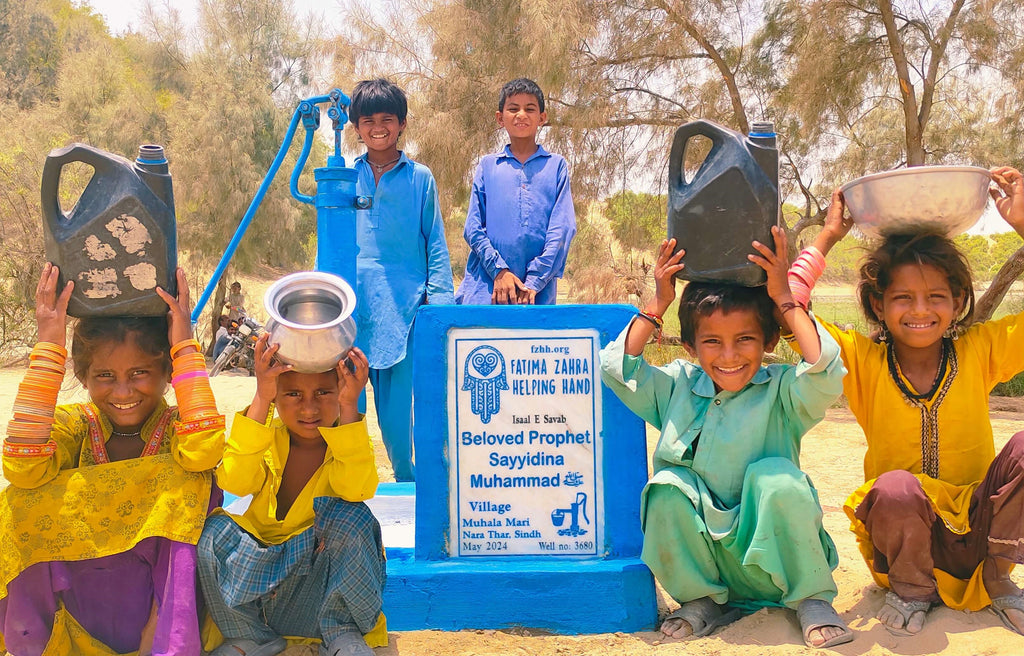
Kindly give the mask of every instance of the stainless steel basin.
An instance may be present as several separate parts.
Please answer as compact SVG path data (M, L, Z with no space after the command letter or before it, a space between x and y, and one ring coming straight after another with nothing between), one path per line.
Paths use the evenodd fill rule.
M924 227L939 230L952 237L966 231L978 221L985 209L991 177L987 169L970 166L920 166L867 175L843 185L841 190L854 222L869 237Z

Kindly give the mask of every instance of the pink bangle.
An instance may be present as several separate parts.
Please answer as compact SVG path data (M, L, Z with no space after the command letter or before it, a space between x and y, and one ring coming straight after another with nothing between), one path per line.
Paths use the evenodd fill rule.
M795 301L801 306L806 307L810 300L810 294L818 279L825 269L825 258L816 247L812 246L803 250L795 260L788 273L790 287Z
M181 382L188 379L200 377L208 377L207 371L203 370L192 371L179 374L171 379L172 386L177 386Z

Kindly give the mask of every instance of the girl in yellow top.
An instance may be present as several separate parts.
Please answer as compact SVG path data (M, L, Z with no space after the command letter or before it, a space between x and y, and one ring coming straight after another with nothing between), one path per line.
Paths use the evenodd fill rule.
M358 412L358 399L368 379L369 365L364 353L355 348L335 369L317 374L299 373L273 359L278 345L269 346L266 333L255 344L257 390L249 409L235 418L217 478L223 489L239 496L253 495L248 509L241 515L214 514L208 521L199 543L199 579L212 617L225 640L210 656L272 656L286 649L285 636L320 639L320 653L329 656L373 656L368 643L379 647L387 642L381 609L385 572L380 526L363 501L373 496L379 481L364 417ZM273 419L275 405L279 419Z
M887 236L861 265L858 293L863 312L879 332L872 338L822 322L839 343L848 372L843 389L866 437L865 482L844 504L862 553L879 585L891 588L877 617L892 633L913 634L922 629L928 608L940 601L951 608L978 610L990 605L1010 629L1024 633L1024 597L1008 575L1013 565L1024 561L1024 432L1017 433L996 456L988 410L988 396L993 386L1024 369L1024 313L971 325L975 296L966 260L947 237L923 231ZM835 191L824 228L811 248L804 251L790 270L791 285L805 284L807 295L824 266L823 255L851 229L840 193ZM1006 166L991 170L998 189L991 190L999 212L1013 229L1024 237L1024 186L1020 172Z
M198 344L191 336L188 289L182 270L177 270L178 299L158 289L170 309L168 317L110 317L81 319L75 327L72 347L74 374L89 392L90 403L55 406L65 369L66 312L73 282L58 293L58 269L46 264L35 295L39 341L32 352L30 367L18 392L3 449L4 475L10 484L0 495L0 631L12 656L83 654L87 656L143 652L156 655L199 654L200 647L196 600L196 547L210 501L212 471L223 453L224 417L216 411ZM170 380L180 407L169 408L163 398Z

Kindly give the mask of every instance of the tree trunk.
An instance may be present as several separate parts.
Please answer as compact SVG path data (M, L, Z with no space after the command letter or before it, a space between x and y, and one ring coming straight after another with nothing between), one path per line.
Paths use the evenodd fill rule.
M977 300L974 315L974 321L978 322L985 321L991 318L994 312L1005 296L1012 283L1018 279L1024 271L1024 246L1015 252L1000 269L985 293Z
M210 342L205 352L207 356L212 356L213 350L216 340L216 334L219 327L219 318L224 312L224 300L226 296L226 274L221 276L214 293L213 301L211 306L211 311Z

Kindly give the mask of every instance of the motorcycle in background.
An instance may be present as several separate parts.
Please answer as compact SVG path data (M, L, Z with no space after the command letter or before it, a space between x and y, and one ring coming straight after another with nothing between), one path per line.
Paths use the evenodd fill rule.
M255 344L263 330L263 326L250 317L245 316L231 322L236 331L229 337L229 341L215 361L210 371L210 376L215 376L227 369L241 368L246 370L250 376L255 375Z

